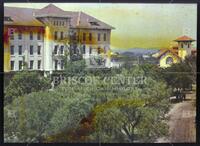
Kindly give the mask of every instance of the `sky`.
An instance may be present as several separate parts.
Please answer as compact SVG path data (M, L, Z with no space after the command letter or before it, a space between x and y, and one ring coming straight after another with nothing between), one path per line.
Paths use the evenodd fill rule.
M187 35L191 37L196 40L197 26L197 4L135 4L127 3L125 4L115 3L58 3L52 3L62 9L68 11L81 11L86 13L116 28L111 32L111 48L114 49L144 48L168 48L174 44L173 40L182 35ZM4 3L4 6L24 7L29 8L36 8L40 9L48 5L50 3ZM196 41L193 46L196 47Z

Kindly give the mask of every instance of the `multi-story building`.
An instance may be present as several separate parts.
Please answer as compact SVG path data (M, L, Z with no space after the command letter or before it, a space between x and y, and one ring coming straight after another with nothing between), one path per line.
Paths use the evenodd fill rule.
M63 57L66 51L74 53L72 55L81 54L85 59L89 59L93 55L102 55L106 58L105 67L109 67L110 61L109 57L110 47L110 40L111 30L115 28L83 12L79 12L65 11L51 4L41 9L22 8L10 7L4 7L4 72L17 71L23 69L25 62L30 70L38 70L50 72L50 73L55 70L60 70L64 69L64 62ZM70 37L71 35L75 36L75 40L77 40L77 44L80 47L69 47ZM69 50L69 48L73 48L75 50Z

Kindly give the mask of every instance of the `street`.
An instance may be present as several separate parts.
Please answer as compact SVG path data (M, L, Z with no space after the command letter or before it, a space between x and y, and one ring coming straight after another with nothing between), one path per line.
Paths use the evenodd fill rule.
M186 101L175 103L172 104L172 108L171 109L167 115L169 118L168 124L169 126L169 136L165 138L160 138L156 141L161 143L164 142L175 143L196 142L196 129L195 125L196 107L196 103L195 105L196 100L196 96L193 92L192 94L187 94L186 97Z

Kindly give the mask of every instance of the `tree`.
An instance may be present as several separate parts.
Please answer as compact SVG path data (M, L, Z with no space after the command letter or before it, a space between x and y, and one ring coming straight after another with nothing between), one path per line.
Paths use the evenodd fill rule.
M132 143L137 141L144 142L151 142L155 141L158 136L162 136L167 134L167 126L162 120L159 116L163 113L160 113L159 109L154 108L150 107L146 104L145 105L145 100L137 98L133 98L135 99L116 99L104 104L98 106L94 109L95 113L94 126L95 124L95 132L91 135L91 139L96 142L128 142ZM157 123L155 124L152 123Z
M59 93L57 93L46 91L42 91L38 92L34 92L28 95L22 96L19 97L14 99L12 103L5 106L4 111L4 133L8 135L8 137L13 135L14 134L17 138L18 140L14 142L38 142L42 136L44 136L48 131L50 127L49 126L49 122L51 119L53 115L56 110L57 109L63 105L63 101ZM14 110L15 114L14 118L7 113ZM14 123L9 123L8 121L12 121ZM5 136L5 141L7 140Z
M197 60L196 56L190 55L192 56L188 56L184 59L186 60L184 61L186 65L190 68L192 79L193 83L196 83L196 79L197 69L196 58Z
M92 141L97 142L133 142L137 141L144 142L151 142L155 141L158 136L163 136L168 134L168 128L165 122L164 123L165 115L169 109L169 101L168 99L170 95L171 89L167 89L168 87L164 81L158 81L148 76L144 84L132 86L132 88L132 90L127 91L123 95L121 91L115 91L107 101L103 103L96 106L94 110L95 112L95 117L94 122L95 132L91 136ZM137 67L128 71L124 69L121 74L125 76L136 75L140 75L144 73L141 68ZM125 84L121 84L121 86L130 87L126 82ZM115 86L110 85L110 89ZM155 122L157 124L151 124Z
M86 72L86 68L85 61L84 60L80 60L74 61L69 60L65 62L65 75L66 77L79 76L85 76L87 71Z
M30 90L32 93L21 95L12 102L5 106L4 110L5 122L4 128L6 142L36 142L40 141L67 142L75 141L82 142L82 138L81 131L82 121L92 114L91 125L84 125L87 127L93 127L91 131L88 134L87 142L126 142L145 141L150 142L155 141L156 137L164 135L167 133L167 128L164 122L163 123L165 113L168 111L169 105L168 100L170 89L169 91L165 81L157 80L156 77L147 76L145 80L141 79L138 83L130 82L128 79L132 77L140 77L145 75L145 70L139 66L135 66L134 68L128 69L122 68L121 70L92 72L84 74L84 78L90 78L92 82L84 82L88 79L81 78L80 82L76 80L67 80L58 86L52 91L36 91ZM11 110L16 112L15 118L10 117L7 113ZM73 138L79 132L79 139ZM112 75L107 76L106 80L104 75L109 74L110 71ZM73 73L80 74L72 70ZM67 77L72 77L72 73ZM157 122L155 125L150 124ZM83 131L87 129L82 128Z
M189 64L188 60L184 60L186 61L183 61L179 63L174 64L170 67L167 68L163 70L164 75L163 76L168 85L172 87L173 88L181 88L186 89L184 88L189 88L194 81L195 76L194 78L195 73L191 71L192 69L190 65Z
M43 91L50 88L51 87L50 80L46 78L45 78L38 73L36 72L24 71L20 71L22 72L17 72L11 80L9 84L5 89L5 104L6 104L10 103L13 99L28 93L35 92L42 90Z

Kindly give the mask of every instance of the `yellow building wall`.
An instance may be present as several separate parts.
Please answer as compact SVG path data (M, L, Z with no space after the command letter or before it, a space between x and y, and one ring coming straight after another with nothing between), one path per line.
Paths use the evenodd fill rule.
M10 48L9 33L8 35L9 28L13 28L14 29L14 33L16 33L21 32L23 35L30 34L30 31L34 33L32 34L37 34L39 32L43 34L44 32L43 27L25 26L19 26L11 25L13 26L5 25L4 28L4 72L8 72L11 71L10 60L11 56L10 58Z
M4 29L4 72L9 72L10 70L10 49L9 40L8 31L8 27L5 26Z
M168 57L172 57L173 59L173 63L177 63L180 61L176 58L178 57L176 57L172 54L170 53L166 53L166 55L160 58L159 64L161 68L162 67L163 68L170 67L170 64L166 64L166 60Z
M183 48L180 48L178 51L178 55L183 61L187 55L187 51Z

